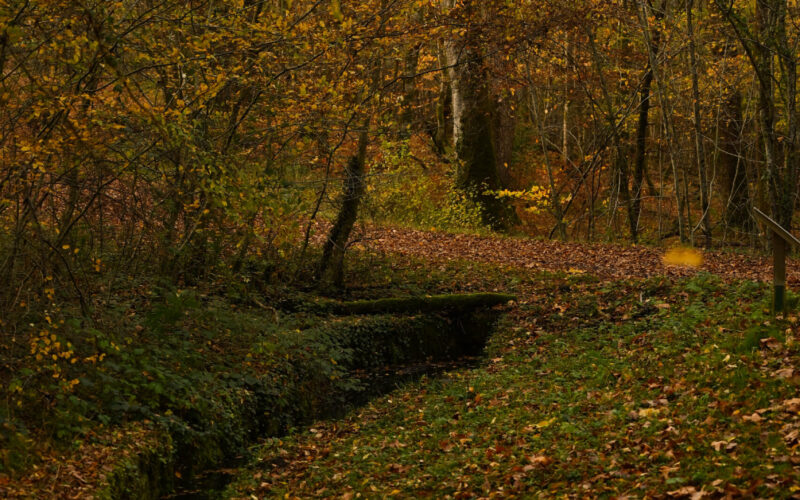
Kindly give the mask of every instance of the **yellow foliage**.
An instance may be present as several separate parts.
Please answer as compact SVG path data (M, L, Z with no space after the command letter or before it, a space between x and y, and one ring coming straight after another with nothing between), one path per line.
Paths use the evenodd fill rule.
M533 213L537 213L546 208L549 203L551 192L545 187L534 185L526 190L512 190L504 189L496 191L487 191L483 194L492 195L500 199L519 200L527 204L526 211Z
M535 427L539 429L548 427L552 425L552 424L556 422L556 417L552 417L554 418L547 419L535 424Z

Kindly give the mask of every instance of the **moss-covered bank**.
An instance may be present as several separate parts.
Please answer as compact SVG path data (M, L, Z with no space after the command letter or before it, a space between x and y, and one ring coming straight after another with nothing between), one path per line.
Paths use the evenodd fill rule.
M246 355L261 361L249 374L226 373L227 389L217 394L213 414L196 411L182 414L180 419L165 419L147 445L121 459L107 478L107 483L99 496L109 498L157 498L177 488L188 488L202 471L228 462L245 452L247 445L259 437L281 435L289 429L320 418L338 416L364 401L395 386L386 382L385 374L409 364L456 359L480 353L500 311L489 306L507 302L514 297L497 295L478 296L470 295L343 303L330 309L340 313L359 312L358 316L330 316L308 328L286 332L280 342L262 344ZM369 311L415 311L411 314L380 314L365 316ZM415 304L411 309L397 306ZM373 376L382 374L381 382Z

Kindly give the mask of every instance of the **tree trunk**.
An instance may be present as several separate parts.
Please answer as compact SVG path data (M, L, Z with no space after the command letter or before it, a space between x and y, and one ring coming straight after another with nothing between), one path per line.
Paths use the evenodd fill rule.
M495 147L496 155L496 168L501 186L512 186L513 180L510 171L510 166L512 162L517 121L513 111L515 98L509 93L505 93L494 105L494 121L492 129L493 137L493 143Z
M365 191L365 185L364 181L366 152L368 135L366 129L359 134L357 151L350 159L345 169L345 177L342 195L342 205L323 248L323 254L319 265L317 278L321 286L339 286L343 285L344 257L349 238L358 215L358 209Z
M649 61L661 105L661 116L673 178L678 212L677 216L678 230L681 242L687 242L684 217L684 210L686 210L688 220L688 190L683 194L678 169L676 158L677 145L675 143L675 131L671 104L668 98L666 86L657 69L657 60L652 48L652 40L648 20L652 7L648 0L641 0L637 12L648 51ZM665 12L666 2L663 3L661 12Z
M417 71L421 46L416 46L411 48L405 56L404 61L402 85L402 94L403 100L401 104L402 109L400 119L400 138L407 139L411 137L412 131L417 124L417 110L415 109L418 93L415 75Z
M453 141L459 162L456 185L480 206L483 222L496 230L507 230L518 220L513 207L488 192L501 189L503 184L498 166L497 144L504 141L499 141L494 128L498 106L490 92L490 76L479 53L480 42L472 39L474 34L468 28L462 40L447 39L444 43L444 55L450 84L453 131ZM455 6L454 0L442 0L442 7L447 11ZM474 9L475 5L469 4L463 8Z
M461 127L464 109L464 97L462 92L463 68L464 62L455 40L451 39L446 39L443 45L444 61L449 82L452 124L452 146L456 149L461 137ZM454 0L443 0L443 7L448 10L453 8Z
M641 213L641 209L643 189L643 182L647 175L647 137L649 126L649 113L651 106L651 92L654 75L649 56L640 91L639 113L636 134L636 154L634 162L632 207L631 224L635 226L635 231L638 235L638 225ZM661 30L655 30L650 41L650 51L655 58L658 53L661 34ZM663 8L661 12L656 13L656 19L661 20L664 14Z
M699 223L702 227L705 239L705 246L710 247L712 243L711 224L711 219L709 211L709 188L707 178L705 151L703 143L698 76L698 66L694 36L693 16L694 0L686 0L687 33L689 42L689 50L691 70L695 149L700 186L701 218Z
M721 169L721 183L724 207L724 220L727 225L743 229L750 229L752 222L749 212L751 204L746 172L746 165L742 143L742 97L740 92L732 87L726 97L723 107L719 136L720 140L719 162Z
M465 99L460 131L460 137L456 149L460 163L457 178L457 185L480 205L483 222L496 230L507 230L514 223L514 209L489 192L498 190L503 187L498 171L492 124L493 120L494 103L490 96L488 87L480 76L474 74L470 76L468 85L462 80L462 87L470 90L463 95L468 95L470 99Z

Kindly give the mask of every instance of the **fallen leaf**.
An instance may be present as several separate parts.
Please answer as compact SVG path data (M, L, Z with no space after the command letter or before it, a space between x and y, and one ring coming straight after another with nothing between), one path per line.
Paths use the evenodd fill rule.
M757 423L763 420L764 420L762 416L755 412L751 415L742 417L743 421L747 421L755 423Z
M784 410L794 413L800 412L800 398L793 398L784 401L783 404Z
M535 424L535 427L540 429L548 427L554 423L555 423L556 419L554 416L553 418L546 420L540 421L539 423Z
M638 416L642 418L645 418L655 416L659 414L661 409L657 408L643 408L638 411Z
M780 351L783 347L783 344L778 340L773 337L768 337L760 340L761 347L765 347L774 352Z
M528 457L528 459L533 465L538 466L544 466L548 465L553 462L552 458L548 457L544 455L533 455Z

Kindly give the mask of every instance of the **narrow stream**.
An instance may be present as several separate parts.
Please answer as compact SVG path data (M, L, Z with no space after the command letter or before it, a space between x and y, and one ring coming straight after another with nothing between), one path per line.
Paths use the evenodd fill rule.
M407 384L418 380L424 376L436 376L445 372L461 368L473 368L479 365L483 356L464 356L457 359L448 361L416 363L408 364L374 373L366 373L359 376L368 389L360 392L353 399L351 408L347 411L354 410L375 398L388 393ZM218 500L223 498L223 493L228 485L239 473L241 468L245 466L251 457L247 456L240 456L221 464L215 468L196 475L190 480L179 482L177 489L171 494L160 497L164 500ZM338 414L330 418L341 418L345 414Z

